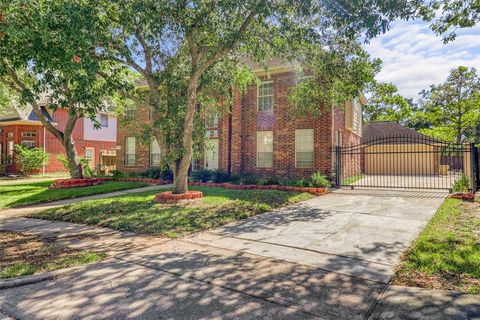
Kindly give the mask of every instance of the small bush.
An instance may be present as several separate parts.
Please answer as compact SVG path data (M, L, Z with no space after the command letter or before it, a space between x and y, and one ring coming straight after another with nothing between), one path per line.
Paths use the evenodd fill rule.
M461 193L465 193L470 192L470 181L468 177L464 174L462 174L458 180L456 180L452 187L453 192Z
M254 175L244 175L243 177L242 175L240 182L245 185L254 185L258 184L259 179L260 179L258 176Z
M111 170L110 173L113 178L121 178L125 177L125 174L119 170Z
M173 180L173 173L167 168L156 167L152 167L143 172L139 174L140 177L152 179Z
M81 167L83 176L88 177L90 177L94 175L94 171L90 168L89 164L89 160L85 158L79 158L79 162ZM70 171L68 160L65 155L61 154L57 154L57 159L63 164L64 168L68 171Z
M37 148L32 148L27 146L19 145L15 145L16 153L16 160L18 165L21 170L25 175L29 175L33 173L33 171L38 170L44 166L47 162L49 158L49 155L41 149Z
M204 169L200 169L202 170L193 171L191 174L191 178L193 181L202 182L209 182L212 176L212 172L208 170Z
M239 184L241 180L241 176L237 175L231 175L230 178L230 182L234 184Z
M326 188L330 186L330 183L327 177L319 172L312 174L311 179L311 183L310 181L311 187L322 188Z
M211 178L212 182L219 183L230 182L231 180L231 175L228 173L224 171L220 170L213 170L215 171L211 171Z

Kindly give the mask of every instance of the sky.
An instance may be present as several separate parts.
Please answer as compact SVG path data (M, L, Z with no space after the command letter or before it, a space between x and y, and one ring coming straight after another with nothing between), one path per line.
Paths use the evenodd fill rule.
M480 69L480 25L467 29L457 30L457 39L447 44L443 44L441 37L435 35L429 28L429 24L422 21L400 21L394 23L388 32L370 41L370 43L365 45L366 50L374 57L382 59L382 70L377 76L378 81L395 83L399 89L399 93L408 98L417 98L419 92L423 89L428 89L431 84L437 84L445 81L450 70L461 65Z

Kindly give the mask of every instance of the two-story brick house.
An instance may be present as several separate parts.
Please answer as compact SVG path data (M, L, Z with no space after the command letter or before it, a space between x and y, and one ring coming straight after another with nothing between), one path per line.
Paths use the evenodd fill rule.
M335 145L357 144L360 140L362 123L361 106L364 101L363 95L334 110L324 109L320 118L300 118L295 116L288 100L289 91L298 79L293 67L280 64L271 66L267 75L263 69L253 70L261 80L260 84L251 86L243 96L235 92L231 111L218 114L207 112L205 119L207 142L203 158L192 161L192 171L201 168L218 169L235 174L252 174L290 178L304 177L318 171L328 174L332 173L334 162L332 150ZM118 146L117 169L127 172L140 172L157 165L160 151L155 140L150 144L141 144L135 133L135 129L128 124L124 125L120 122L117 137ZM141 121L149 121L149 112L140 106L128 116Z
M63 165L57 158L58 154L65 154L64 147L42 124L30 108L18 108L13 107L0 111L0 159L8 162L6 172L10 174L20 173L16 165L15 156L15 145L20 144L40 148L49 154L49 161L40 171L44 173L66 171ZM110 170L115 168L117 120L115 115L104 113L98 113L97 119L101 127L96 129L92 120L85 118L80 118L77 122L73 132L73 138L79 156L87 158L92 169ZM54 112L48 111L42 107L43 111L54 125L62 130L65 126L68 118L68 110L60 109Z

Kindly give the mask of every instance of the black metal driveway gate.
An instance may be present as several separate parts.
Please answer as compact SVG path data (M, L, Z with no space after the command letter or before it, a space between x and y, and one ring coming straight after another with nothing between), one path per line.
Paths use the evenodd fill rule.
M356 145L335 147L335 183L338 187L345 186L352 188L362 187L377 188L426 189L440 189L451 190L454 182L465 176L469 179L470 189L475 189L480 181L479 172L479 156L478 149L472 144L458 144L439 140L425 136L391 136L377 139Z

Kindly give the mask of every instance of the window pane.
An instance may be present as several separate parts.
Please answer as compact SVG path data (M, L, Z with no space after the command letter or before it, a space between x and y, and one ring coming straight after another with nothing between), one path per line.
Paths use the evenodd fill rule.
M264 82L259 85L258 90L257 98L258 104L258 110L261 111L268 110L272 110L273 108L273 82L269 81L270 82Z
M128 137L126 138L125 155L125 164L128 165L135 165L135 141L135 137Z
M313 167L314 163L314 133L313 129L301 129L295 131L295 139L296 161L296 167L301 168L309 168Z
M100 117L101 127L108 127L108 116L103 114L101 114Z
M273 131L262 131L257 133L257 167L273 167Z
M205 119L205 127L208 128L216 128L218 127L219 117L218 112L215 110L207 110L206 116Z
M153 138L152 142L151 140L150 151L150 164L153 166L159 166L160 164L160 148L156 138Z

